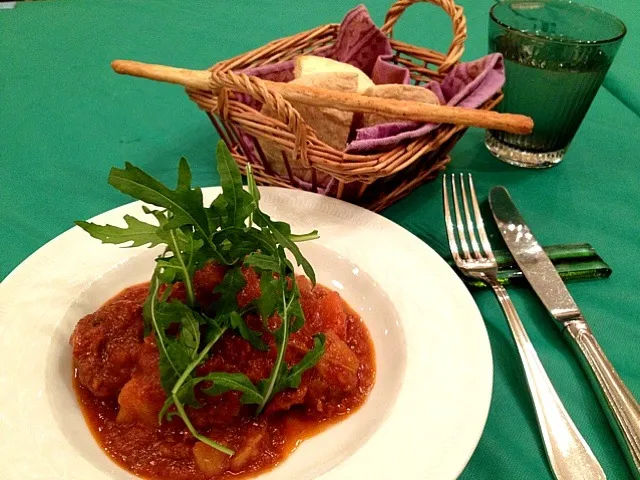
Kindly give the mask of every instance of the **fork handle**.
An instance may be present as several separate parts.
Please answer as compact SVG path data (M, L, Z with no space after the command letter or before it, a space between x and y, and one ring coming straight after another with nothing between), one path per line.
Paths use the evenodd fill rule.
M604 410L621 446L635 479L640 479L640 406L622 380L602 350L591 330L583 319L566 324L564 332L574 350L579 353L578 357L582 364L602 405Z
M503 309L514 338L524 369L528 385L533 401L547 456L553 472L557 480L580 479L606 479L605 474L591 450L583 438L564 407L544 369L505 288L497 283L490 283Z

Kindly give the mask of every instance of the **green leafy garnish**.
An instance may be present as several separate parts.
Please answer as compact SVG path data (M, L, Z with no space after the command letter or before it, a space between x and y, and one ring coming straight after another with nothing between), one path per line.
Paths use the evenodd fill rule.
M237 329L237 332L255 348L261 351L268 351L268 346L262 338L262 333L249 328L244 319L240 314L234 311L229 314L231 328Z
M246 284L245 279L239 267L235 267L226 273L222 281L213 291L220 295L219 299L215 302L214 307L217 314L219 316L227 315L238 308L236 296Z
M287 249L293 254L299 266L302 266L304 272L311 280L314 285L316 281L314 271L310 264L302 255L299 249L295 243L291 238L291 230L288 224L281 222L273 222L269 216L258 210L254 214L254 221L261 227L268 230L273 236L278 244ZM308 234L310 238L317 238L317 230ZM307 236L300 236L302 241L307 240Z
M191 174L187 160L183 157L179 162L177 186L175 190L171 190L140 169L127 162L125 164L125 170L112 168L109 177L109 183L121 192L129 195L134 198L170 210L173 216L170 228L174 228L189 224L206 237L210 236L206 213L203 203L201 188L191 188Z
M314 345L296 365L288 365L285 360L289 337L305 324L293 265L287 257L287 251L315 285L314 270L295 243L319 238L316 231L300 235L293 234L288 224L273 220L259 208L260 194L250 166L246 167L248 191L243 188L240 171L224 143L220 142L217 149L217 165L223 192L208 207L204 206L201 188L191 186L192 175L187 160L183 158L179 161L177 187L172 190L128 162L123 169L112 168L108 182L121 192L158 208L142 207L145 213L154 216L156 225L128 215L124 217L126 228L78 221L77 225L104 243L126 244L131 247L164 245L164 252L157 258L148 296L143 308L145 335L153 333L159 353L160 382L168 397L159 415L159 422L178 415L196 439L229 455L235 452L199 433L188 418L187 409L202 407L198 397L220 395L230 391L241 392L241 403L255 406L255 413L260 414L277 393L289 388L298 388L304 372L315 366L324 352L325 339L323 333L314 336ZM275 343L275 360L269 376L254 383L241 372L213 372L197 377L197 368L207 360L213 347L225 334L240 335L256 349L266 351ZM195 272L210 261L225 265L227 269L222 281L211 293L217 299L210 305L200 305L193 280ZM260 296L248 305L239 308L238 295L246 283L242 268L254 269L260 277ZM263 330L251 329L246 320L248 314L260 316ZM184 303L173 297L177 284L184 288Z
M129 215L123 216L127 226L126 228L108 225L104 226L83 221L76 221L75 224L83 229L93 237L99 239L103 243L120 244L128 242L133 242L128 246L135 247L148 244L150 248L166 241L162 237L158 235L158 229L156 225L149 224Z
M307 370L314 367L322 355L324 354L325 338L324 334L317 334L314 338L314 345L312 349L308 351L300 362L292 367L288 372L287 376L283 380L280 385L281 389L288 388L298 388L302 378L302 374Z
M228 226L245 226L245 220L252 214L256 207L257 202L251 194L243 189L241 174L237 166L225 144L220 142L217 148L218 170L223 193L221 197L224 199L227 213Z

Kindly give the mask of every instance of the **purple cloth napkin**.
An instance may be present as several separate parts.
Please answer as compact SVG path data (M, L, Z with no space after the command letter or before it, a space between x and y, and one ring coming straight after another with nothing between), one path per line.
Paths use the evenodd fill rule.
M504 85L505 77L502 55L495 53L472 62L458 64L450 71L441 84L433 80L425 86L436 94L442 104L472 108L477 108L489 99ZM386 123L363 128L357 130L355 139L347 145L346 152L364 152L381 148L391 147L404 140L416 138L426 134L437 128L439 124L402 121Z
M313 55L322 56L350 64L362 70L377 84L386 84L391 83L410 84L409 69L393 63L393 51L387 37L373 22L365 6L361 5L348 12L341 24L335 44L312 52ZM456 65L446 76L441 83L433 80L425 86L437 95L442 104L476 108L488 100L503 86L505 78L503 61L501 54L492 54L475 61ZM396 121L358 129L355 133L355 138L346 147L346 151L352 153L364 153L394 146L403 141L419 137L435 129L440 125L401 121ZM293 79L294 61L287 61L281 63L250 68L241 72L272 81L288 82ZM243 101L258 109L262 106L244 96ZM330 184L324 187L330 190Z

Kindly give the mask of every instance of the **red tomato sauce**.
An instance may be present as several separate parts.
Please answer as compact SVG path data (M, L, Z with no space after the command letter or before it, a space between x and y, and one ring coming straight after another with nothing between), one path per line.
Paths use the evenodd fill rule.
M143 339L142 307L149 290L148 284L137 285L124 290L93 313L79 320L71 339L74 357L74 386L86 421L98 443L117 464L134 474L147 479L168 480L205 480L249 477L274 468L291 454L300 442L316 434L358 409L365 401L375 381L375 356L369 332L360 318L341 298L338 293L319 285L313 287L307 278L297 277L306 321L303 328L290 336L286 359L289 365L298 362L313 345L313 335L322 332L326 337L325 352L314 368L304 372L299 389L289 389L276 394L262 414L255 416L255 405L241 405L239 392L229 392L216 396L209 396L199 391L197 396L202 408L187 407L186 411L195 428L203 435L234 450L235 454L230 457L196 440L177 416L158 425L158 414L167 396L160 384L158 351L152 334ZM216 371L244 373L254 382L268 376L276 355L276 345L270 335L262 335L269 345L269 351L259 351L234 332L228 331L215 345L208 360L197 368L197 376ZM223 279L225 268L210 263L194 275L195 294L201 305L214 300L212 290ZM243 273L247 282L237 298L241 308L260 295L259 276L246 268ZM262 321L249 313L246 320L251 328L262 329ZM171 294L179 300L184 292L179 285ZM277 319L270 319L268 323L272 329Z

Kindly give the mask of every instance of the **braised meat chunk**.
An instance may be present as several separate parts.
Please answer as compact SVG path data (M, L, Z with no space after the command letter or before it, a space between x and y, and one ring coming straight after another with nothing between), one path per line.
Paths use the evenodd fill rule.
M138 350L143 338L143 329L142 306L148 293L148 285L130 287L113 300L108 302L95 312L84 317L78 322L70 340L79 381L97 397L107 397L117 395L130 378L137 360Z

